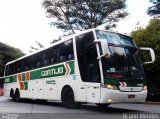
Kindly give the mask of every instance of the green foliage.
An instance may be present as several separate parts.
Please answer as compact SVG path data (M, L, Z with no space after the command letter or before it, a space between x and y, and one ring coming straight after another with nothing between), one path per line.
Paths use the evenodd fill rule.
M52 25L56 26L57 28L62 29L65 31L72 31L73 34L74 32L74 30L83 30L91 28L94 28L100 25L105 24L108 29L112 27L116 27L115 22L119 21L119 19L123 18L128 15L124 10L124 9L126 6L125 4L126 0L44 0L42 4L44 8L45 8L49 18L53 18L54 20L54 22L52 22Z
M156 56L156 60L155 63L151 64L145 65L146 74L148 79L149 84L151 87L151 89L154 93L155 91L154 89L158 90L160 93L160 81L159 77L160 69L160 20L158 19L152 19L151 21L150 19L149 25L145 28L138 29L137 31L133 31L131 34L133 38L136 42L139 47L151 47L154 51ZM147 58L147 55L145 55L145 58Z
M38 41L35 41L35 42L38 47L38 48L37 48L33 46L29 47L31 48L30 52L32 52L40 49L40 48L44 48L44 45Z
M20 57L24 55L25 54L20 51L20 50L7 45L0 42L0 76L3 76L4 68L5 64L8 62Z
M149 7L147 13L151 16L160 15L160 0L151 0L149 1L153 3L153 6Z
M143 28L136 30L138 31L133 31L131 34L132 36L135 40L139 47L150 47L155 51L156 57L156 62L153 64L151 64L147 67L146 67L148 71L153 72L156 70L160 70L160 20L156 19L152 19L149 24L144 30Z

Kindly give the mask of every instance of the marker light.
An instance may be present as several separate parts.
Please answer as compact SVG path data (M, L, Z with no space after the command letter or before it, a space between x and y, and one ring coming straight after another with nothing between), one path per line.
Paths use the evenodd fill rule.
M110 99L107 100L108 102L112 102L112 100Z

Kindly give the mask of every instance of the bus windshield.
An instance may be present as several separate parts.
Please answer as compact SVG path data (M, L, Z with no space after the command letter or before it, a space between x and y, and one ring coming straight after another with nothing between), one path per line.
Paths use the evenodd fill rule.
M139 51L132 39L131 37L124 35L121 34L104 31L96 31L98 39L101 40L107 40L108 44L108 47L110 52L110 56L108 57L103 57L101 58L103 70L104 78L107 79L126 80L131 80L133 81L142 80L146 77L144 77L144 72L141 59L139 53Z

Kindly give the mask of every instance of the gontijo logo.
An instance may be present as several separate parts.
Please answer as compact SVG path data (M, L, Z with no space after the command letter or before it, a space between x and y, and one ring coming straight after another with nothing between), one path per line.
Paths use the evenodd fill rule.
M63 74L64 70L63 72L63 67L58 67L60 68L54 68L42 71L41 73L41 77L52 76L60 74Z
M65 64L58 67L54 67L47 69L41 71L41 77L44 78L42 77L47 77L59 75L64 75L62 74L66 75L70 75L71 71L70 65L67 63L65 63Z

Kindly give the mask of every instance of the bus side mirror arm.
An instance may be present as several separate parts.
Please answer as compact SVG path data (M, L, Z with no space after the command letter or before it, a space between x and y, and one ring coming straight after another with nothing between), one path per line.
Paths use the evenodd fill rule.
M99 50L100 49L102 54L96 58L99 60L103 57L106 56L110 57L110 54L107 41L105 40L96 40L93 42L98 43L102 44L101 45L101 49L99 46Z
M150 52L151 57L151 61L147 62L144 62L144 64L148 64L156 62L155 61L155 54L153 49L152 48L142 47L141 46L140 50L149 50Z
M97 60L99 60L103 57L107 57L107 55L102 55L98 57L97 56Z

